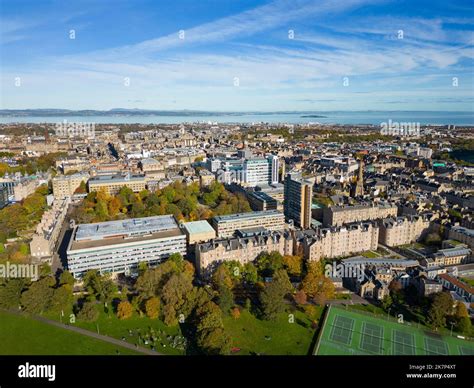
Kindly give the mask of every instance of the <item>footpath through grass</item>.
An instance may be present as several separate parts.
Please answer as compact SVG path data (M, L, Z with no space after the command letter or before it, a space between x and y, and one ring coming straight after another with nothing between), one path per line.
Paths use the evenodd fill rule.
M121 340L130 344L152 349L159 353L170 355L181 355L185 354L184 345L184 338L181 331L180 326L168 327L160 319L151 319L145 316L140 316L135 312L131 318L122 320L118 319L113 309L109 306L109 313L105 312L103 303L97 303L96 308L99 313L99 318L93 322L80 321L76 316L75 322L71 323L69 317L72 312L72 308L64 312L64 317L61 321L70 326L75 326L89 331ZM60 315L56 313L46 312L45 317L59 322L60 320Z
M0 355L116 355L118 350L121 355L136 355L140 353L111 344L73 332L44 323L25 316L21 316L6 312L0 311Z

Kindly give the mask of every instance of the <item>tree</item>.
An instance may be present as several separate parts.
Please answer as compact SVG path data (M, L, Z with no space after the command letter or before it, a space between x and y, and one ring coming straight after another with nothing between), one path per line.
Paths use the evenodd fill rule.
M231 345L231 339L224 329L221 310L216 304L210 301L197 309L196 313L197 329L197 343L199 347L204 353L213 355L226 354L230 353Z
M54 283L54 278L46 277L32 283L28 289L22 293L21 299L21 303L26 310L27 311L36 314L42 314L50 305L51 299L53 294L53 290L51 287Z
M306 264L306 271L308 275L310 273L316 276L325 274L324 273L324 265L323 261L307 261Z
M231 310L231 314L234 319L239 319L241 314L240 311L241 310L237 307L235 307Z
M302 283L302 290L308 295L312 296L317 304L321 305L325 304L326 300L334 298L334 286L330 279L322 275L317 275L315 271L308 273L304 279Z
M393 301L390 295L385 295L382 301L382 307L386 312L392 306L393 302Z
M16 308L20 305L22 292L28 287L29 283L30 282L23 278L11 278L13 279L8 279L2 284L0 284L0 307L6 308L8 309L16 307Z
M283 269L276 271L273 279L263 290L260 295L260 299L264 318L268 320L275 320L278 316L280 314L285 311L286 304L284 300L285 296L291 291L292 287L287 274Z
M243 276L246 282L250 283L251 284L255 284L258 280L258 274L256 266L251 262L249 262L244 265L243 272Z
M87 186L85 181L81 181L80 185L75 189L74 194L82 194L87 193Z
M428 234L427 234L424 240L425 244L428 245L438 245L441 243L442 239L439 233L433 232Z
M231 308L233 307L234 303L234 296L231 289L224 284L220 284L222 285L219 285L218 292L217 303L221 309L223 313L228 313Z
M305 305L307 302L307 297L306 293L302 290L298 290L294 296L294 298L295 302L300 305Z
M283 257L278 251L274 251L269 253L267 252L262 252L257 258L255 264L258 270L259 274L263 277L271 277L278 270L283 268Z
M453 302L452 298L450 294L446 292L442 292L434 294L433 293L431 306L428 312L428 325L437 330L438 328L445 327L446 321L447 316L451 314L453 307Z
M178 321L177 317L176 316L176 311L173 305L169 304L166 304L163 308L163 317L164 323L168 326L173 326L177 325Z
M99 316L99 312L96 307L96 304L93 302L85 302L82 307L77 316L78 319L84 321L88 322L92 322L97 320Z
M176 266L178 272L183 272L184 268L185 262L181 254L179 253L174 253L169 256L168 261L173 262Z
M60 274L58 284L61 286L67 284L71 286L74 286L75 280L73 276L69 271L65 270Z
M244 308L249 312L251 312L252 308L252 304L250 299L248 298L247 297L245 301Z
M145 306L146 315L150 318L152 319L156 319L159 317L160 307L160 299L157 297L152 297L146 301Z
M294 276L297 277L301 276L303 264L303 260L301 256L284 255L283 259L283 263L285 268L290 276Z
M120 211L123 207L123 205L120 200L119 197L116 196L112 198L108 204L108 212L110 216L114 217L120 213Z
M122 320L131 318L133 314L133 307L130 302L126 301L122 301L118 304L117 309L117 317Z
M472 330L472 326L468 311L464 303L458 302L455 309L453 317L454 318L454 322L455 327L458 332L469 336Z
M472 325L471 321L469 317L461 317L463 318L459 318L456 324L456 329L459 333L467 335L471 335L472 331Z
M64 310L70 307L73 303L74 299L71 285L65 284L53 290L50 305L50 309L53 311L59 311Z
M225 263L221 263L214 272L211 278L211 282L216 290L217 289L222 285L230 289L233 287L233 282L228 267L223 264Z
M164 301L164 306L163 311L167 324L173 325L177 323L176 313L183 313L182 309L186 302L188 295L193 291L192 279L182 273L176 273L171 275L169 279L164 286L161 293L162 300Z
M466 317L469 317L469 314L467 309L464 303L460 302L459 301L456 305L454 312L454 316L457 320L458 319Z
M199 347L208 355L224 355L229 354L232 346L232 341L229 335L225 331L223 327L204 330L199 333L197 342Z
M105 302L109 302L113 294L117 292L117 288L113 281L107 276L101 276L97 270L90 270L85 274L84 279L84 285L89 293L93 295L98 300Z

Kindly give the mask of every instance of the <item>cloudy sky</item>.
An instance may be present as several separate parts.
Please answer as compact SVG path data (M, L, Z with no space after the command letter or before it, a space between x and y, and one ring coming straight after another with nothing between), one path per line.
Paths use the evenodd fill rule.
M0 107L6 109L48 108L89 109L132 108L155 109L186 109L226 111L335 110L434 110L469 111L474 109L474 5L470 0L400 0L284 0L266 1L244 0L142 0L124 1L2 0L0 21L1 95Z

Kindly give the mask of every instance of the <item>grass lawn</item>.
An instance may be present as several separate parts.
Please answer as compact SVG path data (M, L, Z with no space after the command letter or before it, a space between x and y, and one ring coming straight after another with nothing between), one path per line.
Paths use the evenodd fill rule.
M87 337L81 334L72 332L40 322L30 318L0 311L0 355L115 355L118 349L122 355L133 355L138 353L128 349L119 347L99 340Z
M366 251L364 252L363 252L359 255L369 258L375 258L380 257L380 254L377 253L373 251Z
M290 322L289 313L284 313L275 321L270 321L260 320L253 316L246 310L242 310L241 315L239 319L235 319L229 316L224 318L224 325L227 332L231 335L233 342L233 346L242 350L235 354L244 355L254 354L269 355L307 355L310 350L311 345L315 332L311 327L311 320L307 315L300 311L294 311L294 321ZM322 309L318 309L318 316L320 316Z
M472 287L474 287L474 279L472 278L460 278L461 281L471 286Z
M387 313L380 307L370 304L365 305L363 304L356 304L352 305L348 305L349 310L350 309L363 311L378 315L387 315Z
M185 351L171 346L175 340L175 336L181 336L181 331L179 326L171 327L166 326L161 320L155 319L151 319L145 316L141 317L135 312L131 319L119 320L112 311L108 314L104 312L102 304L98 304L97 308L100 312L98 320L94 322L86 322L76 319L75 323L70 325L77 326L90 331L97 332L97 327L100 334L119 339L125 338L126 342L150 348L155 347L156 352L172 355L183 355ZM157 339L155 343L149 338L144 338L151 334L150 328L152 328ZM44 314L49 318L59 321L59 315ZM148 345L143 342L148 340ZM66 317L70 314L65 312ZM68 323L67 319L62 322ZM177 337L176 341L182 340Z

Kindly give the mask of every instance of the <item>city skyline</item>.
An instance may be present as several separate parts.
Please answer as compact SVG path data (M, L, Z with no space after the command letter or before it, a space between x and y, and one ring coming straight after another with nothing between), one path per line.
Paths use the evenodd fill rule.
M235 111L420 110L471 111L473 107L472 89L474 85L472 72L474 16L467 0L447 4L440 2L405 2L353 0L344 2L302 1L252 1L215 3L206 1L195 4L187 0L173 5L144 1L95 4L89 0L67 4L55 2L4 2L0 34L2 95L0 105L2 109L48 108L105 110L115 108L141 109Z

